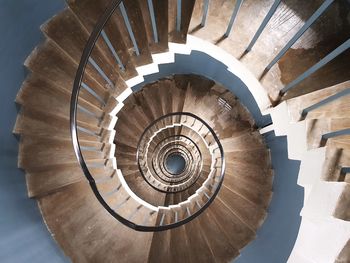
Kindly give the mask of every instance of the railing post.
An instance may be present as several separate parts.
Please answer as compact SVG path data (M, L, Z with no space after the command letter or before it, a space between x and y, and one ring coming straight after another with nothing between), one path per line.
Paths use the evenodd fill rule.
M203 6L203 14L201 22L201 26L204 27L206 23L208 15L209 7L209 1L211 0L205 0Z
M133 32L132 29L127 13L124 5L122 1L119 6L119 8L123 17L125 25L129 34L129 35L134 47L136 55L139 56L140 54L140 52Z
M302 81L321 68L345 51L350 48L350 39L348 39L348 40L334 50L325 57L320 61L307 70L294 80L285 86L281 91L282 94L286 93L286 92L294 87Z
M182 7L182 0L177 0L177 9L176 24L176 29L179 33L181 30L181 23Z
M275 0L273 4L258 29L251 41L247 48L246 47L246 52L250 52L253 47L263 31L273 15L277 9L280 4L282 0Z
M153 0L147 0L148 2L148 6L150 14L151 21L153 32L154 42L157 43L159 42L158 34L157 29L156 21L155 16L153 4Z
M267 71L271 69L280 59L288 50L303 34L323 13L334 1L335 0L326 0L316 11L305 23L299 30L286 45L278 54L268 65L265 69L265 71Z
M229 23L228 27L224 35L224 37L228 37L232 30L233 25L235 21L240 8L242 4L243 0L236 0L236 3L231 17Z

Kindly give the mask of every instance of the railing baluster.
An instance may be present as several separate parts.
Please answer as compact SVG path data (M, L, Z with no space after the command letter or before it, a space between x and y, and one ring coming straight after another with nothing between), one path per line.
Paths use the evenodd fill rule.
M302 110L301 117L302 120L305 119L308 113L327 104L339 99L340 98L342 97L350 94L350 88L348 88L325 99L320 101L317 103Z
M116 210L122 206L124 204L130 199L130 196L129 196L125 199L121 201L123 202L121 202L114 207L115 211Z
M192 216L191 215L190 211L188 207L186 207L186 209L188 216Z
M346 129L340 130L327 133L322 135L322 140L326 140L325 141L331 138L332 138L344 135L349 135L350 133L350 128L348 128Z
M257 31L252 39L250 43L246 49L246 52L250 52L253 47L263 31L273 15L277 9L280 4L282 0L275 0L273 4L262 22Z
M182 0L177 0L177 9L176 24L176 29L179 33L181 30L181 23L182 7Z
M160 223L159 225L162 226L164 222L165 215L163 212Z
M294 80L285 86L281 91L282 94L286 93L286 92L294 87L302 81L321 68L345 51L350 48L350 39L346 41L341 45L330 53L320 61L303 73L298 77Z
M179 222L178 221L178 213L179 212L175 211L175 223Z
M90 56L88 60L89 62L96 70L108 84L111 87L109 88L114 88L114 84L112 82L104 72L98 65Z
M104 192L103 197L108 197L112 195L118 191L118 189L115 189L107 193L105 193Z
M342 172L346 173L350 173L350 167L342 167L341 170L342 168Z
M84 107L78 104L77 107L79 110L97 119L97 120L101 120L101 118L94 113L90 111Z
M95 147L89 146L80 146L80 149L84 151L88 151L101 152L101 149Z
M130 214L128 220L132 220L132 219L140 209L141 209L142 205L140 205L136 207L134 211Z
M124 22L134 47L136 55L139 56L140 54L140 52L133 32L132 29L127 13L124 5L122 1L119 6L119 8L123 17Z
M89 129L79 126L77 126L77 129L80 131L93 136L98 137L100 136L94 132L89 130Z
M209 1L211 0L204 0L203 9L203 13L201 22L201 26L204 27L206 23L208 17L209 5Z
M280 59L288 50L303 34L323 13L334 1L335 0L326 0L316 11L305 23L299 30L286 45L278 54L268 65L265 69L265 71L267 71L271 69Z
M154 10L153 4L153 0L147 0L148 2L148 7L150 15L152 27L153 32L154 42L157 43L159 42L158 35L157 27L156 22Z
M83 88L96 98L96 99L102 103L104 107L106 105L104 100L92 89L86 84L83 81L81 84L82 89Z
M229 23L228 27L224 35L224 37L228 37L230 34L232 30L233 25L235 21L240 8L242 4L243 0L236 0L236 3L231 17Z
M107 45L109 49L113 55L120 68L120 69L124 71L125 69L125 68L116 51L115 50L108 37L104 30L102 30L101 33L101 35Z

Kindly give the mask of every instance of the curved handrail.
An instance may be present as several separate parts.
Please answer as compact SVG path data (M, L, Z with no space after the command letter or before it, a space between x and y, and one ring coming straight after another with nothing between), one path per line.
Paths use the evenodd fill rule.
M208 124L204 123L212 133L215 140L218 144L222 158L221 159L221 179L211 199L201 207L201 208L191 215L183 220L166 225L150 226L146 226L138 225L115 212L105 201L98 189L94 178L90 172L84 159L79 141L77 122L77 117L78 101L83 78L87 64L98 39L100 36L103 29L108 21L122 1L123 0L112 0L101 17L98 19L97 23L89 37L82 54L75 78L72 91L70 106L70 128L73 147L75 154L84 174L87 179L94 194L106 211L123 224L135 230L144 232L165 230L180 226L192 220L204 211L211 203L215 198L218 193L223 181L225 168L224 152L218 138L215 133ZM182 113L182 115L187 115L198 119L204 122L203 120L191 113ZM165 116L170 116L175 114L168 114Z

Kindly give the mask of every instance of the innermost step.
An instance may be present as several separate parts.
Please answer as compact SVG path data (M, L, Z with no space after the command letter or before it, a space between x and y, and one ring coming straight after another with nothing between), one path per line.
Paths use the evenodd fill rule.
M165 162L165 166L169 173L173 174L175 176L180 174L185 170L186 166L186 162L182 155L178 154L179 153L175 153L168 156Z

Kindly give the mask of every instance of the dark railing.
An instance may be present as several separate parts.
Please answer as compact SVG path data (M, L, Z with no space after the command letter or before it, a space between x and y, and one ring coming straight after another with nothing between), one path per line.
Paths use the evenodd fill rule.
M130 219L135 215L133 214L127 218L117 213L106 201L98 188L97 182L89 169L83 154L84 147L80 146L79 135L79 131L82 131L90 135L97 136L103 136L94 133L86 128L78 126L78 116L80 92L82 87L86 86L83 81L86 68L88 63L93 63L91 55L99 38L101 37L105 38L105 34L103 30L109 20L117 8L121 5L122 1L120 0L112 0L101 17L98 20L89 38L83 51L74 82L71 99L70 110L70 125L72 141L75 154L84 174L88 181L93 192L97 199L106 210L111 215L125 225L138 231L158 231L170 229L184 224L195 218L207 208L215 198L223 182L225 167L224 152L219 140L215 133L208 124L196 116L190 113L180 113L183 115L191 116L201 121L208 129L212 134L219 150L221 162L220 166L216 164L215 169L221 168L219 177L219 180L215 182L215 190L205 203L204 205L200 205L200 208L193 213L190 214L188 206L186 209L188 215L185 219L178 220L178 212L175 211L175 221L164 225L164 218L166 217L166 213L162 213L163 210L159 209L157 216L161 219L159 224L149 225L135 223L135 222ZM97 95L90 86L84 89L91 89L90 93L97 98ZM127 203L130 198L128 196L123 203ZM141 209L141 205L134 210L136 212ZM115 191L119 190L121 186L120 184ZM154 212L153 211L148 214L153 216ZM205 196L209 195L204 191ZM111 84L109 88L113 88ZM170 116L173 114L169 114L166 116ZM195 202L199 205L198 201Z

